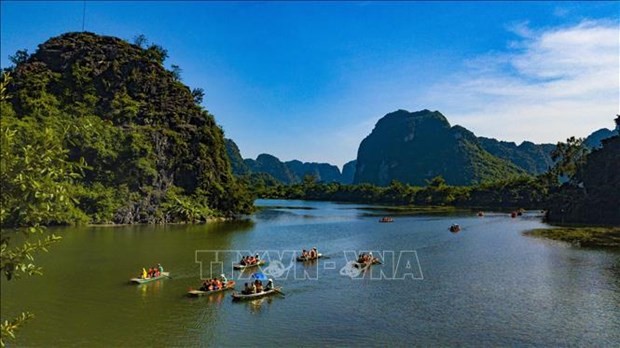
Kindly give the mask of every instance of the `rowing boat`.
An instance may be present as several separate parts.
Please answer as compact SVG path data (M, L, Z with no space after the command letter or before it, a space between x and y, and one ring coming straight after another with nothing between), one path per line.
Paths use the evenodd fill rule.
M312 258L311 258L300 256L295 259L299 262L312 261L322 257L324 256L320 253L318 253L316 257Z
M251 268L263 265L267 262L264 260L260 260L260 261L254 264L248 265L242 265L238 263L239 264L233 264L233 268L238 270L242 270Z
M130 279L130 282L133 283L138 284L142 284L158 280L164 278L170 278L170 273L168 272L161 272L160 276L145 278L134 278Z
M205 296L220 292L226 291L232 289L234 289L235 283L236 282L231 280L227 282L226 286L220 289L216 290L208 291L196 290L192 290L188 291L188 296L192 297L196 297Z
M374 258L371 263L363 262L364 263L356 262L354 263L354 267L359 268L365 268L371 265L380 264L381 264L381 261L379 259L375 258Z
M270 290L266 290L259 293L248 294L244 294L235 292L233 292L232 296L232 300L235 301L240 301L251 300L260 298L271 295L276 293L280 293L281 287L277 287L275 288Z

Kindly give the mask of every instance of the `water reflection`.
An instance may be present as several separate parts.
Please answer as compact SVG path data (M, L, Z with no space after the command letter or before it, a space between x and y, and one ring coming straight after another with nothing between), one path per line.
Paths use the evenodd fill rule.
M163 289L165 280L163 279L147 283L135 285L133 284L131 285L136 287L136 291L140 294L143 299L147 299L147 296L160 293Z

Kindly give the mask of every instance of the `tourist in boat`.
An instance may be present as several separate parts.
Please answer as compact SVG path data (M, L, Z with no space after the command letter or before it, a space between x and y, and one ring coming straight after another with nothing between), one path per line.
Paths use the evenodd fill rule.
M303 248L301 256L304 258L308 258L308 252L304 249Z
M252 287L246 282L245 285L243 292L245 294L251 294L253 291Z
M312 259L316 257L317 255L317 248L315 247L313 247L310 252L310 258L312 258Z
M263 286L261 281L257 280L255 281L256 293L261 293L263 290Z
M256 293L257 289L256 282L252 283L251 288L251 292L249 292L253 294Z
M146 269L143 266L141 277L142 279L146 279L148 276Z
M265 291L268 291L273 289L274 287L273 280L271 279L269 279L267 284L265 288Z
M203 280L203 282L200 288L198 289L201 291L208 291L209 284L207 280Z

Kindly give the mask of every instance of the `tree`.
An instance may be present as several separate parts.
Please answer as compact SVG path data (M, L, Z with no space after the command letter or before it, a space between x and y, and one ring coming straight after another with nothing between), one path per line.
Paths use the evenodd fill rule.
M182 70L179 65L172 64L171 67L171 72L173 76L173 77L176 81L180 81L181 79L181 74Z
M584 138L575 138L574 136L567 139L566 143L559 142L551 154L551 158L556 162L550 172L555 176L565 176L570 180L575 177L575 176L585 163L587 154L589 153L588 149L583 145Z
M159 63L159 64L163 64L166 59L167 57L168 59L168 51L161 46L159 45L153 44L148 47L146 51L146 53L147 57Z
M196 104L201 104L205 95L204 89L202 88L194 88L192 91L192 95Z
M19 50L13 55L9 56L9 60L16 66L20 64L25 62L29 57L29 55L27 49L21 49L23 50Z
M33 118L17 119L7 99L6 88L11 78L5 74L0 83L0 101L1 107L0 140L0 215L0 270L7 281L26 275L41 274L42 268L33 264L35 254L40 251L46 251L49 246L61 238L53 234L47 235L41 239L33 240L34 235L42 235L45 230L44 226L53 223L61 223L71 220L75 209L68 193L77 172L76 164L67 160L67 150L63 147L61 134ZM4 320L0 325L0 345L4 346L7 340L15 338L15 332L28 320L34 316L30 313L25 312L13 320ZM26 241L17 246L13 245L12 238L20 232L27 236Z
M133 38L133 43L141 48L143 48L148 44L148 40L144 34L141 34Z

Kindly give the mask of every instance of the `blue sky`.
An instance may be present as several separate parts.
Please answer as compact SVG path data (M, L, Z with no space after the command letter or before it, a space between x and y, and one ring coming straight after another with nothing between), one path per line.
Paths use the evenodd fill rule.
M182 80L191 87L203 87L207 93L203 104L240 148L243 156L255 158L259 153L270 153L284 160L295 159L342 164L356 157L358 145L382 115L398 109L417 110L426 108L443 112L452 124L459 124L479 135L511 141L557 142L573 135L584 136L601 127L611 128L620 103L619 34L620 3L616 2L319 2L87 2L85 29L99 34L116 36L130 40L140 33L169 50L167 65L176 64L182 68ZM69 31L81 31L83 2L31 2L1 1L1 66L7 66L9 55L22 48L33 52L39 44L51 37Z

